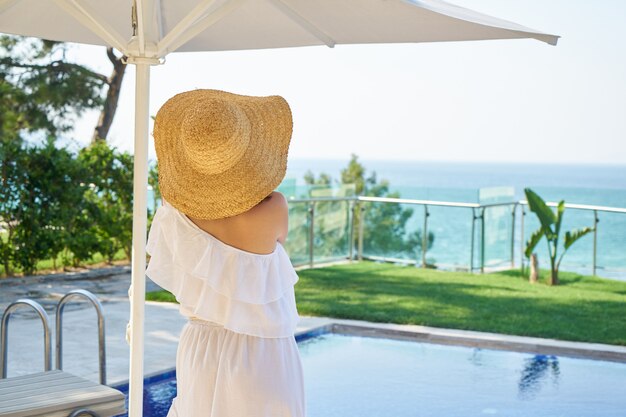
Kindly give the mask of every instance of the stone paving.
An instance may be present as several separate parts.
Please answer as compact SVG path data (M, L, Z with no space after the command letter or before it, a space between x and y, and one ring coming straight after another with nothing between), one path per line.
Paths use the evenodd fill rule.
M52 344L53 368L55 351L54 347L55 339L54 332L56 307L59 300L68 292L75 289L84 289L93 293L100 301L104 309L108 376L108 381L113 382L127 378L129 351L125 338L125 331L129 316L128 289L130 285L130 269L127 265L90 270L76 273L66 273L25 277L7 278L0 280L0 308L2 312L12 302L22 298L29 298L41 304L49 315L49 323L52 333ZM64 369L94 381L98 381L98 349L97 314L89 302L78 299L74 299L65 306L63 315L64 355L63 359ZM16 376L44 370L43 337L43 327L35 312L22 306L12 314L8 328L8 376ZM176 321L178 313L176 305L166 303L162 305L157 304L156 309L166 315L170 321ZM149 326L154 323L148 319L146 323L146 333L154 333L156 338L165 336ZM160 288L147 278L145 290L150 291ZM172 367L171 360L166 363L156 361L155 366ZM154 309L147 304L145 312L149 313Z
M80 272L5 278L0 279L0 310L4 310L10 303L20 298L30 298L41 304L48 313L53 313L61 297L71 290L81 288L89 291L97 295L101 302L123 301L127 299L128 289L130 285L130 266L115 266L114 267L94 269ZM66 310L86 307L79 302L72 302L67 305ZM147 291L151 291L159 287L147 279ZM23 310L19 309L14 314L18 314Z

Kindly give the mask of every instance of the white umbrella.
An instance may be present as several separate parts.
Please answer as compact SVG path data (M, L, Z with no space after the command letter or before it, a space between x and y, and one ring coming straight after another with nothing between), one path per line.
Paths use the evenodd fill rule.
M131 279L129 413L131 417L142 416L145 268L146 206L148 159L148 111L150 66L159 64L168 53L176 51L219 51L321 45L332 47L337 44L425 42L531 38L555 45L558 37L436 0L154 0L0 0L0 32L56 40L114 47L128 57L128 62L136 66L135 142L132 273Z

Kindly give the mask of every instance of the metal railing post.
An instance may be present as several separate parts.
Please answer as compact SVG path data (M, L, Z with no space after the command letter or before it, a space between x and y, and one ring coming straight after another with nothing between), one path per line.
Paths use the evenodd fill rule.
M30 307L36 311L42 321L44 333L44 371L50 371L52 362L51 345L51 332L49 324L49 317L42 306L38 303L29 299L19 299L12 303L5 309L0 326L0 379L7 378L7 369L8 351L7 338L9 319L13 311L22 306L26 306Z
M524 205L520 205L521 209L521 214L520 219L521 223L520 234L520 257L521 273L523 277L524 275L525 264L524 260L525 256L524 245L525 245L524 240L524 221L526 213L524 209Z
M353 262L354 252L354 230L355 214L357 205L355 201L352 199L349 203L350 228L349 235L349 260Z
M475 208L472 208L472 217L471 236L470 257L470 273L473 273L474 265L473 267L474 260L475 228L475 221L476 219Z
M480 269L481 273L484 273L485 255L485 207L482 207L481 218L481 265Z
M314 263L314 223L315 205L315 201L311 201L309 207L309 267L313 269Z
M594 210L594 223L593 236L594 236L593 243L593 268L592 275L596 277L597 259L597 226L599 221L598 217L597 210Z
M358 236L358 259L360 262L363 258L363 242L364 226L364 222L365 208L362 203L359 203L359 209Z
M62 317L65 306L72 298L78 298L83 297L89 300L96 310L98 321L99 351L99 362L100 384L106 385L106 356L105 333L105 326L103 309L101 304L94 294L88 291L81 289L69 291L65 296L63 296L57 305L56 312L56 369L62 370Z
M426 259L427 239L427 221L429 216L428 207L427 205L424 205L424 222L423 226L422 247L422 268L426 268Z
M511 268L515 268L514 257L514 239L515 231L516 211L517 203L513 203L512 208L512 216L511 237L511 245L510 252L511 264Z

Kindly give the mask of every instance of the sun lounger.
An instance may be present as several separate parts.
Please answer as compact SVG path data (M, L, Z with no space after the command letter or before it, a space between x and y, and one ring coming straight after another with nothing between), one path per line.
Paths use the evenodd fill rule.
M68 417L75 411L82 408L90 411L95 414L83 413L80 416L94 415L101 417L109 417L125 413L125 397L120 391L59 370L54 370L10 378L0 380L0 417Z
M112 417L126 412L125 395L119 391L106 385L106 361L104 331L104 319L100 303L94 295L84 290L73 290L64 296L57 305L56 325L57 333L57 343L56 370L51 370L51 351L49 318L42 306L31 299L20 299L10 305L5 309L0 326L0 417ZM99 384L66 372L62 371L62 314L64 306L68 300L76 297L86 297L97 310L98 316L100 367L100 380ZM10 316L15 309L25 306L34 309L42 321L44 332L44 372L15 377L7 378L7 332Z

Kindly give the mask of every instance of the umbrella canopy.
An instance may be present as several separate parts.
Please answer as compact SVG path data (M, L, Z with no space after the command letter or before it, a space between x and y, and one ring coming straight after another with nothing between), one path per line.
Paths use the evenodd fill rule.
M531 38L555 45L558 37L436 0L129 0L0 0L0 32L59 41L74 42L114 47L128 57L128 62L136 65L133 234L131 304L129 328L130 342L129 416L136 417L142 416L143 376L143 339L144 327L146 210L148 158L148 110L150 65L159 64L168 53L176 51L220 51L322 45L378 43L401 43Z
M321 45L333 46L337 44L425 42L523 38L533 38L555 45L558 37L436 0L315 0L181 0L140 0L134 9L132 0L0 0L0 28L2 32L43 38L53 40L112 46L128 56L162 57L172 51L219 51Z

